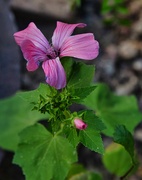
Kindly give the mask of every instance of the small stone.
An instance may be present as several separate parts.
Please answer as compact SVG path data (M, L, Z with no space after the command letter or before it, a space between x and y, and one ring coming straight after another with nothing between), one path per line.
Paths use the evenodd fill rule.
M136 87L138 83L138 78L129 70L124 69L119 73L118 82L116 83L115 92L118 95L127 95L131 93L132 93L132 92Z
M72 12L71 11L71 2L66 0L33 0L11 0L11 2L10 4L12 8L21 10L19 9L25 10L31 12L47 15L49 15L51 16L65 19L70 18Z
M112 59L116 58L117 54L117 46L113 44L111 44L107 46L105 52L106 50L106 52L109 57L110 58Z
M139 19L139 20L135 22L132 26L132 33L134 33L136 37L137 36L138 36L142 34L142 18Z
M131 1L129 5L129 10L130 14L135 14L139 12L137 11L141 11L142 5L142 0L133 0L135 1Z
M125 41L124 41L119 44L118 51L119 56L127 60L134 58L136 56L137 56L139 49L139 43L136 41L131 40L127 40Z
M135 135L134 134L135 139L142 142L142 129L138 129L140 130L136 130Z
M142 73L142 58L135 60L132 65L132 66L134 70Z

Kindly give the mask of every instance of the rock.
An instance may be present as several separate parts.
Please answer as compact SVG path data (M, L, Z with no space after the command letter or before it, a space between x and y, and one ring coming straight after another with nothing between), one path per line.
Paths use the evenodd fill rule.
M142 8L142 0L134 0L130 2L129 6L129 10L130 14L138 14L139 10L140 12Z
M11 7L15 9L24 10L28 11L42 14L47 15L53 16L53 17L66 19L71 17L71 1L61 0L29 0L11 0L11 4L10 2Z
M134 134L135 139L142 142L142 129L139 129L135 131L135 136Z
M132 92L136 87L138 83L138 78L129 70L123 69L119 74L119 76L115 86L116 86L115 89L115 93L118 95L127 95L131 93L132 93Z
M132 40L125 40L127 41L123 41L119 44L118 48L118 52L119 56L127 60L134 58L136 56L137 56L140 46L139 42Z
M102 78L106 80L106 77L108 80L108 78L113 76L116 70L115 67L115 58L112 58L108 55L103 55L99 61L96 65L96 69L95 80L97 77L97 75L101 76Z
M142 17L132 25L132 32L134 35L132 36L139 37L137 36L142 35Z
M107 55L112 59L115 59L117 55L118 51L117 50L117 46L113 44L109 44L106 48L105 50Z
M132 66L134 70L142 73L142 58L140 58L136 60L132 63Z
M0 32L0 98L4 98L11 95L17 91L20 87L20 59L19 50L17 45L14 40L13 35L13 33L17 31L16 28L12 14L5 0L1 0L0 3L0 25L1 23Z

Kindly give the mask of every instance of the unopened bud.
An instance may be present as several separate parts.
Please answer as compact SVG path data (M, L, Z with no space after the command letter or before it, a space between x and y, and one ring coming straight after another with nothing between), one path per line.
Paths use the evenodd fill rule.
M74 118L74 123L76 128L78 129L83 130L87 128L87 124L80 119L76 118L75 120Z

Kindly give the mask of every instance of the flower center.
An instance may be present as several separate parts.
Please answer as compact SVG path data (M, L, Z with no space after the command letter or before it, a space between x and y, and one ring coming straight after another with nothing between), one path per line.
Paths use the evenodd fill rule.
M51 46L50 49L48 49L47 55L48 59L56 59L54 58L59 57L59 51L55 50L53 46Z

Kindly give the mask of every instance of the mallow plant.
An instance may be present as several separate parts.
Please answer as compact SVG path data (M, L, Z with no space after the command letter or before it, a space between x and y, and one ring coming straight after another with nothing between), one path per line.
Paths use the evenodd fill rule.
M119 177L124 178L135 172L138 166L137 155L135 148L133 137L134 129L140 122L142 116L137 104L135 96L117 96L111 92L107 85L93 82L95 69L94 65L87 65L84 62L72 60L76 58L87 61L95 59L99 53L99 44L92 33L88 33L72 35L75 28L85 28L85 23L69 24L58 21L50 43L32 21L27 28L14 34L14 39L19 46L27 62L26 66L28 71L34 71L38 68L42 68L45 75L45 83L41 83L37 89L25 92L20 91L11 97L0 101L0 147L7 150L14 152L13 163L19 165L22 169L26 180L42 180L87 179L98 180L103 179L103 174L94 171L85 168L78 163L78 156L77 149L80 143L95 153L102 155L102 161L109 172ZM108 137L113 140L109 147L105 147L101 135ZM80 104L83 108L79 111L70 109L75 104Z

